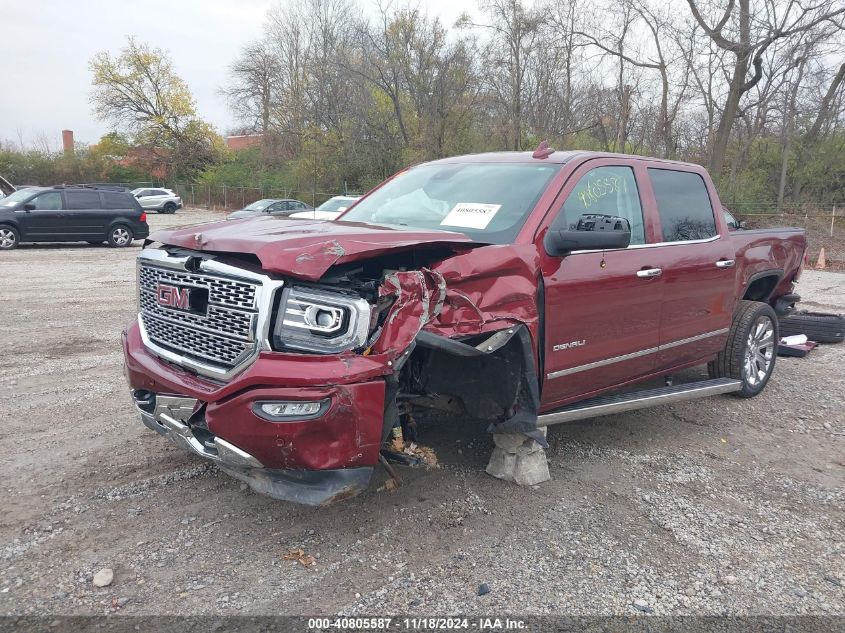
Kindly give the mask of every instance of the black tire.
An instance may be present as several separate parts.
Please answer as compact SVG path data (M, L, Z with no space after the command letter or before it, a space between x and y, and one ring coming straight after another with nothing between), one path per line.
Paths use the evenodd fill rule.
M117 224L109 229L108 240L109 246L114 248L127 247L131 244L134 237L132 230L130 227L124 224Z
M778 319L773 309L765 303L743 300L737 306L725 347L708 366L708 372L711 378L733 378L742 382L742 390L733 393L738 397L751 398L762 392L768 382L775 367L779 337Z
M171 202L169 202L165 204L163 208L163 212L167 214L174 214L176 210L176 204Z
M17 247L20 241L20 235L17 229L9 225L0 225L0 250L12 250Z
M781 336L788 336L802 334L806 335L810 340L820 343L839 343L845 340L845 319L842 315L818 313L803 311L785 317L780 320L780 330Z

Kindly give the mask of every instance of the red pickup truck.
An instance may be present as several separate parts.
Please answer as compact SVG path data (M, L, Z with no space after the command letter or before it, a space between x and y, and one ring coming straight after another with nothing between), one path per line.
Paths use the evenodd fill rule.
M334 222L268 217L176 228L152 234L138 260L139 316L123 334L125 369L137 411L145 424L182 447L213 461L257 491L282 499L320 505L364 490L394 429L417 407L448 409L479 421L479 432L523 434L543 442L539 429L550 424L720 393L751 397L762 392L775 366L779 315L789 312L799 298L793 291L802 267L806 239L800 229L730 231L708 172L696 165L648 158L589 152L531 151L450 157L401 171L365 196ZM710 378L674 385L670 378L682 369L706 364ZM632 392L631 385L663 378L666 386Z

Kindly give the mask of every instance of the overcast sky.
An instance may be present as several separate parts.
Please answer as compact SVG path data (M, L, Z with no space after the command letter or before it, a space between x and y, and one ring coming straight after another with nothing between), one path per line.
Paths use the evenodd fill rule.
M88 102L90 87L89 61L97 51L106 50L114 54L125 44L127 34L169 51L176 70L189 85L201 116L225 133L234 123L218 90L226 81L228 67L244 44L261 36L266 10L279 0L143 0L132 2L121 0L0 0L0 68L3 88L0 92L0 139L31 145L40 137L45 135L54 150L61 146L61 129L74 129L76 141L94 143L110 129L94 117ZM419 0L430 15L438 15L445 25L451 25L463 11L476 12L477 0ZM363 0L363 6L375 6L373 0Z

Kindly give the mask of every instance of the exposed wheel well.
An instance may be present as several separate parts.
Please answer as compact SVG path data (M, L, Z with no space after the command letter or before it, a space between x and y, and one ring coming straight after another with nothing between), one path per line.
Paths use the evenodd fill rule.
M780 276L776 271L769 273L764 273L752 279L741 299L753 301L767 301L779 282Z

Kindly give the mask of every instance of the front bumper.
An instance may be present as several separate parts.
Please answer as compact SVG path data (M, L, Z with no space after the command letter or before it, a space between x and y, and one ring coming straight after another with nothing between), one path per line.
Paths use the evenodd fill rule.
M276 498L310 504L325 504L363 491L378 460L384 424L385 385L382 365L359 356L359 360L270 353L263 354L245 371L226 385L198 377L151 354L143 345L136 321L122 334L126 373L142 423L186 450L217 463L221 469L249 484L254 490ZM253 412L254 403L268 401L310 401L328 399L330 404L318 418L287 422L271 422Z

